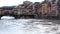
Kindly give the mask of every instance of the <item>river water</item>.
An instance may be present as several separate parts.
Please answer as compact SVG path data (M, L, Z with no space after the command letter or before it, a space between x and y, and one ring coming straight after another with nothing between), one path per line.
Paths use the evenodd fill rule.
M54 20L42 19L15 19L13 20L0 20L0 34L60 34L60 22L59 24L60 20Z

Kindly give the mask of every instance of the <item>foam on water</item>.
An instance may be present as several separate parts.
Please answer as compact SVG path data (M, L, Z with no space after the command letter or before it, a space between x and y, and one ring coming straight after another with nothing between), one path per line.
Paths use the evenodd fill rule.
M30 19L18 19L16 20L0 20L0 34L57 34L58 33L59 34L60 32L60 25L52 23L53 22L50 22L43 20Z
M4 20L9 19L15 19L15 17L9 16L2 16L1 19L6 19Z

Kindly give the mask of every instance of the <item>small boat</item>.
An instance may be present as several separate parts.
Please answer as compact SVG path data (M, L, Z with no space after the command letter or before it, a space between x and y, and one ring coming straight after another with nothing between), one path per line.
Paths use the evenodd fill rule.
M15 19L15 17L11 16L2 16L1 19Z

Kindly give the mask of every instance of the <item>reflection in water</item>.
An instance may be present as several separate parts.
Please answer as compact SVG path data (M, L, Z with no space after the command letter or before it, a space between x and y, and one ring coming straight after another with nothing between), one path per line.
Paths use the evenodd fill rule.
M59 34L60 32L60 25L55 23L59 22L59 20L55 20L51 21L53 20L49 20L43 19L45 20L41 19L40 20L38 19L19 19L15 20L0 20L0 34Z

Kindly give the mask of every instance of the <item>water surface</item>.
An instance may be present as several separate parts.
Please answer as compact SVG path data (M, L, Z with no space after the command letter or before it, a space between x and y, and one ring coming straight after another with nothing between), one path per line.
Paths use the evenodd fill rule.
M60 23L59 25L60 20L54 20L42 19L16 19L14 20L0 20L0 34L60 34Z

